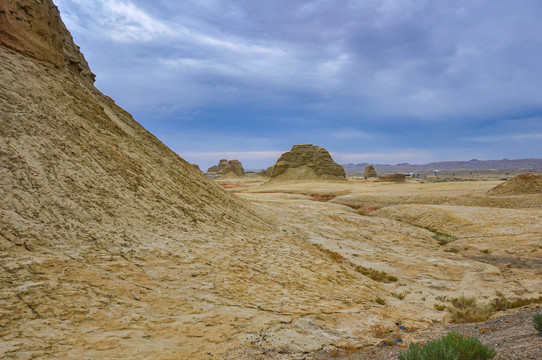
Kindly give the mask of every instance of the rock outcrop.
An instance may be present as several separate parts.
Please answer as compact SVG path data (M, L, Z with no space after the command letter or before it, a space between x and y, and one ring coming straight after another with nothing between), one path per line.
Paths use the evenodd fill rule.
M78 46L74 44L73 39L61 20L58 10L51 1L20 0L16 1L0 1L0 43L3 47L11 49L22 54L58 68L67 68L88 81L94 82L95 76L90 70L88 64L79 50Z
M227 159L220 159L218 165L211 166L207 171L209 173L218 173L222 171L226 165L227 165L228 161Z
M509 180L489 190L487 194L494 195L511 195L534 194L538 194L542 193L542 176L537 174L527 173L529 174L523 174L516 176Z
M294 145L290 151L282 154L273 167L271 173L271 180L346 180L346 175L343 167L335 162L327 150L322 147L309 144Z
M233 159L235 160L230 160L222 170L220 174L221 177L241 177L245 176L245 172L243 167L240 161Z
M373 165L371 164L370 164L366 166L364 175L365 179L373 178L377 178L378 176L376 171L375 170Z
M383 175L379 177L380 182L381 181L388 182L402 183L406 182L406 176L403 174L390 174L386 175Z

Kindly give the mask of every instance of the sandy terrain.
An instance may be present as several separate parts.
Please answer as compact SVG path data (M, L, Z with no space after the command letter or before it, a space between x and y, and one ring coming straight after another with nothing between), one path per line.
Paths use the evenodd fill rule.
M398 278L397 282L385 284L361 277L360 281L369 282L371 288L379 290L386 302L384 306L377 304L370 296L366 305L374 315L369 318L365 307L360 314L334 315L334 320L327 319L328 324L335 322L352 337L359 336L359 345L367 342L371 327L377 324L393 329L396 320L421 329L434 323L447 322L449 318L446 311L438 311L434 307L443 297L473 296L483 303L492 300L498 291L510 298L529 298L542 296L542 209L534 206L540 202L540 195L500 198L487 196L485 192L500 182L467 182L394 184L375 182L319 182L267 184L252 181L222 184L231 191L268 211L285 224L305 234L305 242L319 245L324 252L328 250L339 254L345 259L339 261L342 267L351 268L359 265L384 271ZM441 246L434 237L434 230L454 236L454 241ZM415 331L404 336L405 340L417 340ZM364 209L366 215L360 215L358 211L342 204ZM404 300L399 299L391 294L405 294ZM518 204L518 208L510 208L511 204ZM480 206L485 200L486 206ZM478 206L466 206L473 203Z

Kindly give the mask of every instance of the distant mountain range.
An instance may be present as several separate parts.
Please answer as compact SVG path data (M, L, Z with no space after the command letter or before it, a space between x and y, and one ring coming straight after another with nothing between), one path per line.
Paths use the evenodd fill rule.
M380 164L374 164L376 172L408 172L431 171L436 170L443 171L466 170L517 170L522 169L534 171L542 168L542 159L529 158L527 159L521 159L483 160L474 159L469 161L454 161L434 162L426 164L415 164L403 163L394 165ZM364 163L354 164L351 163L342 165L347 173L357 173L364 172L365 168L368 163Z

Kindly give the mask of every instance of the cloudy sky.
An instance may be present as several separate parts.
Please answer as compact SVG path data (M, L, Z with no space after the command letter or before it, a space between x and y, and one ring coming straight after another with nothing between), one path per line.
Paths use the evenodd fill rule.
M542 157L542 0L313 0L262 0L54 0L64 20L97 76L96 86L133 115L135 119L186 160L200 164L204 170L222 157L240 159L246 168L262 168L272 165L279 155L299 143L312 143L327 147L337 162L424 163L432 161Z

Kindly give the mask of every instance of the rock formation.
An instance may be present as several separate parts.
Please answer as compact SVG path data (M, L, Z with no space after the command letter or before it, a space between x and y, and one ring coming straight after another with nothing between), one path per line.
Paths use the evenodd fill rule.
M217 173L222 171L226 165L227 165L228 161L227 159L220 159L218 165L211 166L207 171L209 173Z
M489 190L487 194L494 195L511 195L534 194L538 194L542 193L542 176L540 175L530 173L528 174L523 174L516 176L509 180Z
M341 165L334 162L328 151L322 147L309 144L294 145L290 151L282 154L273 167L271 175L271 180L346 180L345 172Z
M371 164L370 164L366 166L364 175L365 179L371 178L375 178L378 177L378 176L375 170L373 165Z
M198 164L197 164L194 163L190 164L193 168L201 172L201 170Z
M244 168L243 167L240 161L236 160L230 160L222 170L220 174L221 177L241 177L245 176Z
M404 174L390 174L386 175L383 175L379 177L380 182L381 181L388 182L402 183L406 182L406 178Z

